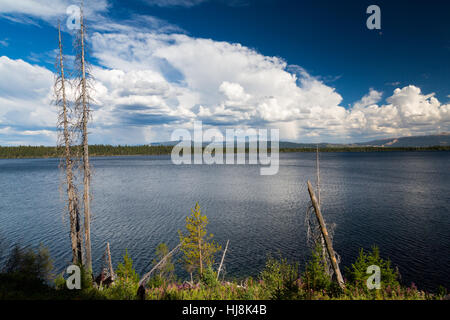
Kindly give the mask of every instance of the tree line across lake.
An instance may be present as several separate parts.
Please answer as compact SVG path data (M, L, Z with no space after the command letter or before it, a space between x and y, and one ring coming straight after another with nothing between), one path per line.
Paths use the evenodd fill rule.
M120 145L116 146L108 145L89 145L89 151L91 156L122 156L145 155L167 155L172 153L173 146L158 146L142 145L136 146ZM39 146L0 146L0 158L58 158L62 156L63 152L63 147ZM344 147L329 147L319 148L320 152L370 152L393 151L450 151L450 146L413 147L379 147L359 146L357 147L348 146ZM316 152L316 148L280 148L279 152ZM246 152L249 152L247 147ZM270 147L268 151L270 152Z

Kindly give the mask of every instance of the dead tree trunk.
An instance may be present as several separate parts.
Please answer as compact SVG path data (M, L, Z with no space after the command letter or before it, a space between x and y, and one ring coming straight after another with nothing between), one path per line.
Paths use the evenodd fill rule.
M114 281L114 270L112 266L112 262L110 248L109 241L107 244L107 252L108 266L110 274L111 281Z
M317 198L317 202L320 209L321 203L320 180L320 173L319 152L319 146L317 143L316 148L316 180ZM326 258L327 252L325 241L323 236L321 236L320 239L322 250L322 259L326 267L328 274L332 273L330 267L329 269L329 264Z
M223 256L222 257L221 262L219 266L216 279L217 279L218 281L219 277L222 267L224 260L225 254L226 254L229 242L229 240L227 240L226 246L224 250Z
M318 203L311 183L307 180L308 190L316 215L321 231L323 237L325 241L328 254L335 274L338 283L341 289L345 289L345 286L342 275L339 268L333 248L332 243L330 239L327 231L326 226L321 213L320 207Z
M78 94L77 101L79 112L81 115L81 121L80 126L82 142L82 155L83 183L84 188L83 193L84 215L85 259L85 265L88 272L92 273L92 260L91 249L90 228L91 222L90 199L90 182L91 174L89 160L88 135L87 127L90 114L90 95L88 91L90 89L87 82L88 80L87 63L85 59L85 29L83 7L80 7L80 28L77 40L77 47L78 51L77 58L78 75L79 79L78 86Z
M80 32L81 40L81 52L82 56L81 60L82 66L82 90L83 112L83 126L82 130L83 142L83 160L84 182L84 220L86 255L86 263L88 270L92 270L91 242L90 237L90 218L91 214L90 209L90 171L89 158L88 137L87 126L89 113L88 109L89 107L87 103L85 59L84 36L84 26L83 15L82 13L80 18L81 24Z
M70 224L70 232L72 251L72 262L75 264L82 263L82 241L80 221L80 217L78 195L74 182L72 153L71 146L71 137L68 112L68 105L65 85L66 81L64 67L62 40L60 26L58 23L58 33L59 53L57 62L59 74L56 79L55 84L55 88L56 104L62 108L59 113L58 126L63 131L59 133L58 140L62 141L58 145L64 144L64 149L65 169L69 216Z

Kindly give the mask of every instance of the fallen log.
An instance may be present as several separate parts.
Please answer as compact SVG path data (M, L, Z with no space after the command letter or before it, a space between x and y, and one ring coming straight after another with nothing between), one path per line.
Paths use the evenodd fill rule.
M168 257L169 257L174 253L181 247L181 243L180 243L159 261L150 271L143 276L139 283L139 287L140 286L146 283L146 282L151 275L161 264L165 262Z
M345 284L337 262L334 250L325 225L317 199L314 193L313 188L310 182L311 181L307 181L308 189L312 204L314 208L315 212L320 228L323 238L325 242L328 254L335 274L338 284L341 289L345 289Z

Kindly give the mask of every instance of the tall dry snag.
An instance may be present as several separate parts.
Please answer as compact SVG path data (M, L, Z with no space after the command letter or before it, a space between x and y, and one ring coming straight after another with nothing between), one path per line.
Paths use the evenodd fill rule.
M90 202L90 184L91 174L89 160L88 133L87 128L90 117L90 105L92 100L90 94L92 89L91 82L90 66L86 60L86 33L83 10L83 6L80 7L80 28L76 34L75 43L76 52L75 71L76 90L75 109L79 117L78 128L81 135L82 157L83 185L84 229L85 235L85 265L88 270L92 271L92 258L91 251L90 228L91 219Z
M80 212L78 195L74 180L74 175L73 171L74 163L74 157L72 145L72 132L69 117L70 110L66 90L66 81L64 66L64 59L60 26L58 23L58 45L59 51L56 62L57 74L56 72L54 87L55 103L58 108L58 146L63 149L63 155L61 164L64 168L66 180L65 180L67 191L68 206L70 225L70 234L72 250L72 262L75 264L82 263L82 239L80 221Z

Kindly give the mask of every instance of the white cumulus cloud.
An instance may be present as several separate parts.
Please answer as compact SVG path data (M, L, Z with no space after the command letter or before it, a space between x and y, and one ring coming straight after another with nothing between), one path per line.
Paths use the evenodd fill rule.
M32 65L20 59L14 60L2 55L0 62L0 126L5 127L10 127L15 130L19 130L24 131L33 128L40 130L54 127L56 123L56 115L55 108L51 106L52 94L53 74L45 68L36 65Z
M92 44L92 54L99 63L93 68L95 101L90 142L95 143L136 144L168 140L172 131L178 128L190 128L194 120L202 120L205 126L244 128L280 128L281 139L305 141L351 142L383 137L417 134L426 134L450 130L450 105L442 103L431 93L423 93L419 87L412 85L402 87L386 93L387 97L383 104L383 93L372 88L349 108L342 106L342 97L335 88L312 76L302 68L290 68L282 58L266 56L240 44L197 38L183 34L135 29L117 24L106 32L98 30L88 37ZM52 129L56 122L56 110L51 104L52 73L45 68L19 60L0 57L0 143L48 141L54 138Z
M35 19L54 22L58 19L67 20L68 16L66 13L68 7L72 5L79 5L80 1L66 0L0 0L0 16L15 22L31 24L36 24ZM85 1L84 8L84 13L87 18L92 18L108 10L108 0L97 0L95 1Z

